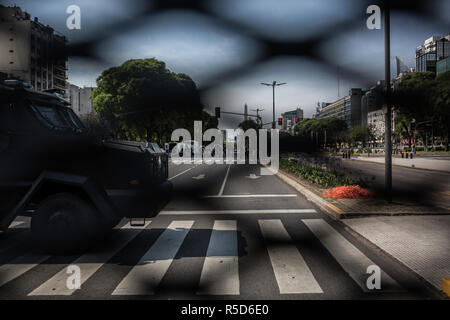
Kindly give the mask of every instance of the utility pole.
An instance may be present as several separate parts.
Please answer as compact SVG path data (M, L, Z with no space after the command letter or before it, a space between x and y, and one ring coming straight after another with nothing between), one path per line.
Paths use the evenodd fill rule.
M256 111L257 120L260 124L262 128L262 120L260 116L259 117L259 112L262 111L264 111L264 109L260 109L259 108L255 109L251 109L251 111Z
M388 202L392 202L392 139L391 141L392 129L391 125L392 119L392 108L390 104L391 79L390 58L390 12L389 3L385 1L384 23L385 43L385 75L386 97L385 131L385 185L386 199Z
M267 86L271 86L273 89L273 116L272 129L274 129L276 128L275 113L275 87L278 86L284 85L287 83L277 83L277 81L273 81L272 84L264 83L260 83L263 85Z

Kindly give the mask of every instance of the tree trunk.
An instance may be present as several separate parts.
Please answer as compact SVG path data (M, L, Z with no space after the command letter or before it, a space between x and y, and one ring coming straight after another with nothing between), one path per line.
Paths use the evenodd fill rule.
M147 133L147 141L150 142L151 142L152 138L152 133L151 128L148 128L146 129Z
M445 138L445 151L448 152L449 150L449 138L450 132L448 132Z

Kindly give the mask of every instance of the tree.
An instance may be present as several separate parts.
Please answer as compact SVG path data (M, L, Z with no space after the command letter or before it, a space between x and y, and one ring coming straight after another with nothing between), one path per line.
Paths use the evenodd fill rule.
M367 142L374 141L375 139L374 133L372 132L371 127L365 126L357 126L351 130L350 135L351 142L357 144L361 142L364 149L366 146Z
M210 114L205 111L202 111L202 130L205 131L212 128L217 128L218 126L218 120L215 116L211 116Z
M171 132L177 128L192 128L194 120L201 120L203 116L199 93L193 80L185 74L178 74L166 69L165 63L152 58L153 59L140 59L128 60L120 66L107 69L97 79L97 88L92 92L93 105L94 109L102 119L106 119L110 124L115 136L119 138L154 141L162 141L170 137Z
M414 119L417 121L422 121L431 119L434 113L433 106L434 108L433 101L434 91L436 86L435 75L430 72L423 72L419 73L414 73L406 74L402 79L397 90L395 90L392 98L392 102L405 117L410 120Z
M305 119L301 121L295 126L294 131L296 135L300 136L314 140L316 144L322 145L326 143L328 145L335 144L339 142L342 142L347 128L345 121L337 118L326 118L322 119Z
M260 127L258 123L251 119L247 119L249 120L245 120L238 125L242 130L247 131L249 129L253 129L257 130L261 128Z
M444 137L445 145L445 150L449 151L450 122L450 121L450 71L445 72L437 77L436 81L436 85L433 102L434 103L433 122L436 123L440 133Z

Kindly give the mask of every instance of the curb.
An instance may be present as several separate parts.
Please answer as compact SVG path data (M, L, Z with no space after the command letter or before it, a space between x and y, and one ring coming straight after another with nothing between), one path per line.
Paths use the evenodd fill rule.
M449 298L450 298L450 278L443 278L442 281L442 290L446 293Z
M436 211L412 212L382 213L384 212L367 213L363 214L359 212L345 211L337 207L321 197L317 195L301 184L295 176L281 169L280 168L276 174L277 177L295 189L304 196L308 200L321 209L322 211L336 220L363 217L390 216L417 216L440 215L450 215L450 211L444 208L439 208L443 211Z
M288 173L284 172L280 169L279 169L276 176L286 183L291 186L295 189L300 193L305 196L306 199L310 201L334 219L337 220L341 219L345 212L328 202L319 196L315 194L302 185L294 179Z

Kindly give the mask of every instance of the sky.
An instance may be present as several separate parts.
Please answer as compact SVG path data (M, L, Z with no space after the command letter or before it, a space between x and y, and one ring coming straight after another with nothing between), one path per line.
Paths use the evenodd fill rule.
M165 62L170 71L186 73L201 87L221 72L237 67L237 76L203 93L202 98L206 110L213 114L214 107L221 107L222 111L243 112L244 104L248 104L249 110L258 108L262 109L263 122L270 122L272 115L272 89L259 83L276 81L288 83L276 89L276 116L301 106L307 118L312 116L318 102L332 102L348 93L349 88L358 87L365 89L372 83L384 78L384 41L382 30L368 30L365 23L368 16L358 0L246 0L208 1L208 9L224 18L241 23L251 28L252 32L266 38L282 41L309 39L320 33L326 33L330 38L320 45L319 53L333 64L363 72L367 79L364 83L341 75L338 88L338 67L329 68L308 58L288 56L276 57L250 69L244 67L259 57L262 47L253 37L222 24L216 19L190 11L171 10L157 13L137 21L133 18L141 13L143 0L13 0L2 0L2 4L19 6L24 10L66 36L72 44L101 34L102 39L95 48L100 60L91 60L74 57L69 57L68 68L69 82L81 86L95 86L96 79L104 69L121 64L129 59L154 57ZM393 76L395 72L395 56L399 56L409 67L414 67L414 50L432 35L445 35L450 33L450 18L444 14L450 12L450 0L436 0L434 10L441 22L393 11L391 19L391 59ZM66 8L73 3L81 8L81 30L69 30L66 26ZM332 26L353 16L359 17L356 26L344 33L336 32ZM238 116L223 115L219 124L220 128L234 127L243 119ZM113 24L120 24L114 29Z

